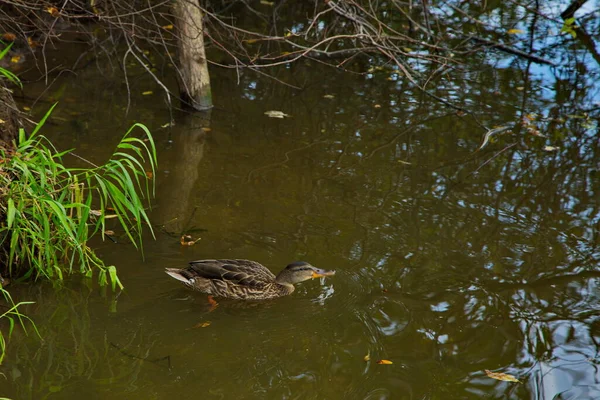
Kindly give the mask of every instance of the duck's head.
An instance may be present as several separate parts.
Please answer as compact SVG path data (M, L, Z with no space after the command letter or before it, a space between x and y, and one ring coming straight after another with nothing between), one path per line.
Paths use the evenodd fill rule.
M298 283L311 279L316 278L331 276L335 274L335 271L319 269L306 262L300 261L290 264L277 275L276 282L280 284L292 285Z

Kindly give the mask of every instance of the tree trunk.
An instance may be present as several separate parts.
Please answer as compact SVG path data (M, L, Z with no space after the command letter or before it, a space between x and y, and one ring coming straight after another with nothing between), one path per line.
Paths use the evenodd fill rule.
M203 33L202 13L197 0L175 0L174 6L174 11L178 33L178 41L180 72L180 80L182 97L190 102L193 108L197 110L206 110L213 107L208 69L204 46Z

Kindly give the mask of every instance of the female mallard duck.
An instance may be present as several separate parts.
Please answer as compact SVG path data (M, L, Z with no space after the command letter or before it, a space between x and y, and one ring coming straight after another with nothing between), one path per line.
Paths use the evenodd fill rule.
M330 271L318 269L306 262L299 261L290 264L276 276L272 272L262 265L253 261L238 259L224 259L220 260L200 260L190 262L186 269L166 268L166 273L193 289L215 296L237 299L256 300L274 298L291 294L294 290L294 284L313 278L325 277L334 275L336 271Z

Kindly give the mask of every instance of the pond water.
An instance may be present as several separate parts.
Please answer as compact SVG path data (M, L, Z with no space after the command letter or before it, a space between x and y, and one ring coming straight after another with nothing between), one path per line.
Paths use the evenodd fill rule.
M44 282L11 286L14 298L37 303L24 309L38 326L43 340L16 330L0 375L0 395L15 399L193 399L569 399L600 398L599 373L600 308L598 206L599 196L597 119L582 115L580 106L600 101L595 91L565 78L559 86L559 73L528 67L485 68L452 84L440 80L434 93L476 111L462 114L424 96L394 74L352 75L309 64L274 71L278 79L303 88L298 90L248 72L237 72L211 69L216 107L210 114L194 115L174 110L174 127L163 127L171 118L159 87L144 77L132 82L130 112L126 114L127 90L120 79L99 73L95 65L65 80L48 101L60 101L46 132L60 149L75 148L78 154L96 163L104 161L133 120L150 127L158 147L157 191L151 215L157 240L146 234L144 257L117 234L117 240L95 244L99 254L117 267L126 291L115 294L75 275L59 290ZM205 295L187 290L165 274L164 267L184 267L188 261L208 258L244 258L259 261L276 273L290 261L303 260L338 273L332 278L301 283L293 295L271 301L250 303L222 300L213 311ZM507 124L512 130L495 136L479 151L486 129ZM503 382L486 377L485 369L515 375L522 383ZM201 239L193 246L181 246L178 239L183 231ZM263 114L269 110L281 110L292 117L277 120ZM34 110L41 114L48 103L40 101ZM391 360L392 365L378 365L377 360ZM536 129L548 137L535 136Z

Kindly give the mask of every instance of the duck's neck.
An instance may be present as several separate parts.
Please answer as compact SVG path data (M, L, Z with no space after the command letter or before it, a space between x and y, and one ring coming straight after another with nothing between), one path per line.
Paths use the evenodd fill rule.
M294 285L284 282L280 282L276 280L275 283L277 285L282 288L286 295L289 294L291 294L295 289Z

